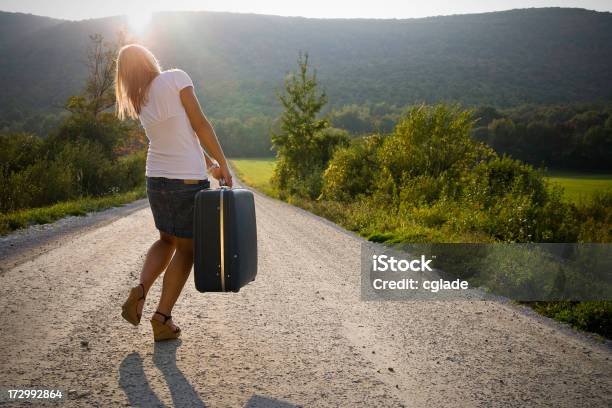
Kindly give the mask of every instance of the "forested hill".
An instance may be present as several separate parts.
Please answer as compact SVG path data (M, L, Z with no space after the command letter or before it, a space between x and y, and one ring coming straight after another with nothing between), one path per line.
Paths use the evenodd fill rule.
M151 47L165 67L180 67L192 74L209 115L216 117L245 117L263 114L276 114L279 108L275 96L286 73L293 68L299 51L308 51L333 107L350 103L383 102L400 105L417 102L458 101L468 105L487 104L502 107L526 103L559 103L573 101L612 101L612 14L576 9L545 8L517 10L480 14L398 20L343 19L314 19L207 12L172 12L156 14L142 42ZM120 17L72 22L11 13L0 13L0 110L3 120L18 119L27 112L59 106L82 86L85 75L84 54L89 34L100 33L110 40L126 22Z

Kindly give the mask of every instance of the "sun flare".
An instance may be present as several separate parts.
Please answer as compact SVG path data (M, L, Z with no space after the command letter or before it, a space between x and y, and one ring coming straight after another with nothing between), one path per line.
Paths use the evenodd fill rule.
M133 33L138 34L143 34L150 22L152 18L152 12L140 10L132 13L128 14L128 23L130 28Z

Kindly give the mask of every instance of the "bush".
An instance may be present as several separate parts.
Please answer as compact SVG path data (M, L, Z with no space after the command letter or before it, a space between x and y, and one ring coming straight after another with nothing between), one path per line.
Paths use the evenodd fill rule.
M547 198L547 188L542 173L536 170L531 166L505 156L502 158L495 158L488 161L479 163L474 169L470 189L467 193L473 199L475 199L487 207L492 206L497 200L510 194L518 196L528 196L537 204L543 204Z
M364 202L370 209L370 224L363 227L364 234L392 231L394 235L411 236L406 227L408 222L425 227L435 236L453 240L459 235L468 239L513 242L574 242L578 239L600 242L610 237L612 193L600 195L578 208L562 199L562 191L547 184L541 171L505 156L500 157L488 147L471 139L471 116L458 108L440 105L432 107L423 106L412 109L390 135L365 137L352 141L350 146L337 150L324 173L322 199L347 203Z
M612 338L612 301L587 301L585 302L538 302L530 304L535 310L544 315L566 323L578 329L597 333L609 339Z
M378 149L382 143L383 137L376 135L354 140L349 146L338 149L335 153L323 175L323 188L322 197L325 199L347 202L352 200L359 195L371 195L375 188L374 181L376 177L377 165L376 158Z
M114 186L118 191L127 191L139 186L143 186L145 182L146 152L142 151L121 157L117 160L117 171L116 173L118 176Z
M130 122L124 122L120 121L111 113L102 113L96 116L89 112L80 112L72 114L61 123L57 130L50 135L46 142L49 151L53 154L58 154L66 144L74 145L87 144L95 144L105 157L110 158L115 157L115 150L122 140L126 139L132 125Z
M486 212L488 220L484 226L487 233L502 241L517 242L562 242L576 240L576 229L574 224L570 205L564 202L560 192L550 188L544 179L542 173L531 166L506 157L497 158L479 163L469 175L463 179L467 181L462 199Z
M77 119L70 117L52 137L43 140L35 136L20 134L6 135L0 136L0 142L2 163L0 167L0 212L5 213L27 208L47 206L58 202L86 196L99 196L131 190L144 183L144 167L145 157L142 151L123 156L119 156L115 149L107 144L111 141L123 140L127 134L101 137L101 141L96 139L101 133L123 131L124 127L117 124L113 124L111 118L95 119L101 123L88 124L86 118ZM91 117L87 120L95 120Z
M279 155L271 182L283 196L295 196L303 198L315 199L321 195L323 184L323 173L335 150L348 144L348 137L347 132L332 128L326 128L315 133L310 140L305 140L295 143L303 146L289 154Z
M480 143L473 141L470 135L473 121L470 111L463 111L454 106L437 105L432 107L422 106L411 109L402 121L396 127L393 133L385 139L383 144L379 150L378 159L379 165L389 170L395 184L399 186L405 181L417 176L424 175L435 177L443 177L447 171L455 174L459 171L471 168L480 161L493 156L493 151Z
M70 164L56 161L50 161L43 158L19 171L7 173L5 169L0 172L1 181L0 186L0 212L8 212L18 209L45 205L75 196L74 174Z
M612 242L612 188L604 191L599 191L593 194L590 200L581 203L575 208L574 217L576 224L579 228L578 235L579 242L584 242L607 243Z
M34 135L23 133L10 134L0 135L0 167L5 174L9 174L13 172L17 172L32 164L37 160L44 156L44 151L43 147L44 143L42 139Z
M428 175L419 175L414 177L406 177L402 181L399 187L399 204L400 210L403 208L411 208L421 206L426 206L432 204L441 198L446 185L445 180L441 177L435 177Z

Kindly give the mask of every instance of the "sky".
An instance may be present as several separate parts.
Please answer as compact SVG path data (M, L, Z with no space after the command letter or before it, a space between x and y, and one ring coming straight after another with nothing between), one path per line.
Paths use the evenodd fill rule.
M315 0L303 1L281 0L108 0L97 1L84 0L0 0L0 10L5 11L21 12L72 20L78 20L117 15L133 15L142 12L149 14L156 11L181 10L195 10L222 11L322 18L414 18L430 16L484 12L533 7L578 7L601 11L612 11L612 0L606 0L530 0L421 0L417 1L403 0L382 0L370 1L348 0Z

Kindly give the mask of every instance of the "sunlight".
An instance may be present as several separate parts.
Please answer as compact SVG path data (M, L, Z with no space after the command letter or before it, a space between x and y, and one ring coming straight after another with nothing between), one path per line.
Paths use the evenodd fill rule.
M152 18L152 12L144 10L139 10L128 14L128 23L131 31L135 34L143 34L150 22Z

